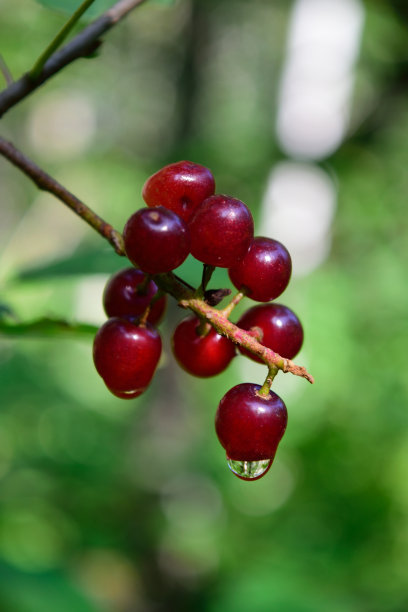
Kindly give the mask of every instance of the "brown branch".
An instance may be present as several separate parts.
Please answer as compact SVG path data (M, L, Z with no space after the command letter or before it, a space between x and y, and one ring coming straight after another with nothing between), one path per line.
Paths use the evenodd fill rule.
M123 244L123 239L120 233L95 213L79 199L28 158L11 143L0 137L0 153L34 182L40 190L46 191L52 194L65 204L92 227L100 234L109 241L119 255L125 255Z
M252 353L260 358L264 363L270 367L275 366L285 372L290 372L298 376L303 377L311 383L314 382L313 376L310 375L304 367L296 365L290 360L283 357L266 347L256 340L252 334L240 328L227 319L222 311L216 309L210 306L203 301L194 297L181 300L180 305L191 310L207 320L214 327L218 333L227 337L233 342L247 349Z
M114 26L131 11L142 4L145 0L120 0L101 16L92 22L65 46L53 54L47 61L37 78L33 79L27 72L21 78L10 85L0 93L0 117L35 90L47 80L68 65L77 59L89 56L100 44L100 37Z

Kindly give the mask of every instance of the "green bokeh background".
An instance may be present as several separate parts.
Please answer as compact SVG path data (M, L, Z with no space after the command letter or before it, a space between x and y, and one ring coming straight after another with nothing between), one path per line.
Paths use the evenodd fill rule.
M166 351L151 388L137 400L125 402L110 396L94 370L91 357L92 335L85 329L14 337L5 333L0 337L0 610L7 612L146 612L177 610L216 612L402 612L408 609L408 546L407 207L408 180L407 43L408 10L403 2L366 0L363 37L356 70L350 131L341 147L321 164L338 185L338 199L331 250L326 260L307 276L295 277L282 300L300 314L307 340L296 362L305 363L317 381L313 387L294 377L279 375L275 386L288 406L289 425L271 472L262 480L247 484L231 476L212 426L218 400L233 385L264 373L239 356L226 373L208 381L192 379L175 365L169 349L171 332L183 313L172 303L161 329ZM189 158L213 169L219 191L237 196L251 206L261 234L259 209L270 169L283 158L274 130L280 76L292 3L285 0L180 0L176 2L148 2L108 35L96 59L78 61L3 117L1 132L120 230L133 210L143 205L140 193L145 179L165 163ZM0 159L0 303L25 322L48 316L97 325L102 322L101 291L108 275L125 264L102 239L49 195L40 194L19 171ZM0 52L15 77L28 69L67 17L29 0L0 0ZM192 284L200 278L200 265L189 260L180 273ZM219 271L215 284L229 286L226 272ZM82 130L68 121L86 115Z

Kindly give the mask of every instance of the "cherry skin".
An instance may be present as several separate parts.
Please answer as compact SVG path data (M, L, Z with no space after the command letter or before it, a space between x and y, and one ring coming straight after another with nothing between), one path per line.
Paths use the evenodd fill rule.
M281 304L272 303L257 305L251 308L244 313L237 323L237 326L245 330L250 331L252 327L261 334L254 336L265 346L271 349L283 357L289 359L293 359L299 351L303 342L303 328L298 318L293 311ZM241 353L258 362L263 363L261 359L254 355L243 347L238 347Z
M141 394L149 384L152 378L161 354L161 338L156 329L148 323L144 326L140 326L134 321L125 318L113 317L108 320L98 331L94 340L93 351L94 362L96 369L108 388L117 395L131 393L133 397Z
M290 254L281 242L265 237L255 237L245 255L230 268L229 275L232 282L239 290L246 289L249 297L255 301L268 302L278 297L286 288L290 279L292 267Z
M103 295L103 301L104 309L108 317L120 317L125 316L136 317L143 314L158 291L157 285L151 280L143 287L146 277L144 273L140 270L132 267L124 269L116 273L109 279L105 287ZM166 307L166 296L164 295L155 301L151 307L147 321L153 325L158 323L162 317ZM142 285L143 290L139 289Z
M196 259L210 265L228 268L235 264L237 260L245 255L253 238L253 221L251 213L245 204L239 200L225 195L215 195L206 199L196 210L189 223L191 238L191 252Z
M190 249L190 236L186 223L175 213L162 206L152 208L143 208L139 210L130 217L125 226L123 235L126 254L131 262L145 272L152 274L168 272L178 267L186 259Z
M215 420L216 432L220 442L226 451L228 458L237 461L256 461L273 459L278 445L285 431L287 423L287 412L285 404L279 396L272 391L265 397L261 397L256 393L261 389L260 385L249 383L242 383L230 389L222 399L218 407Z
M190 316L181 321L177 326L173 334L172 343L173 352L180 366L189 373L198 377L210 377L218 374L226 368L236 353L234 344L225 337L218 334L214 328L211 328L207 334L202 336L199 335L200 319L194 316Z
M186 221L188 221L197 206L205 199L213 194L215 190L215 183L214 178L210 170L204 166L187 161L181 161L167 165L150 177L146 182L143 188L142 194L145 201L148 206L164 206L176 213Z

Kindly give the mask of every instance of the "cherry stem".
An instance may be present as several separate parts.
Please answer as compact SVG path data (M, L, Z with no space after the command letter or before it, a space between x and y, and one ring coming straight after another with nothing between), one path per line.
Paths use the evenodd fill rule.
M197 289L196 292L196 297L201 298L203 298L208 284L211 279L213 273L216 267L208 264L204 264L203 268L201 284L200 285Z
M146 327L147 320L151 310L151 307L152 303L150 303L146 308L142 315L141 316L138 322L138 325L141 327Z
M203 292L204 293L207 288L208 284L210 281L212 276L215 269L215 266L207 264L204 264L203 269L202 277L202 281L201 285Z
M143 295L147 294L148 286L152 278L151 274L146 274L145 277L142 282L138 285L136 290L138 295Z
M233 298L229 304L221 311L226 318L228 319L234 309L246 295L244 291L239 291Z
M275 377L278 372L278 368L275 366L271 366L268 370L268 374L261 388L257 393L258 396L263 397L267 397L269 394L272 383Z
M210 323L204 318L201 318L198 326L196 330L197 335L201 337L205 337L210 331L212 327Z

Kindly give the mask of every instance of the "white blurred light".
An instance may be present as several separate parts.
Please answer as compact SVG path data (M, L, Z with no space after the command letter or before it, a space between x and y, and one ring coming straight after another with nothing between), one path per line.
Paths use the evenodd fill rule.
M358 53L364 14L360 0L297 0L293 11L289 34L287 57L281 80L280 95L277 118L277 132L283 149L292 156L316 159L324 158L335 151L343 139L348 124L350 103L353 81L353 67Z
M326 257L330 249L330 228L336 205L336 190L332 180L325 171L311 164L287 161L278 164L270 175L263 201L261 223L262 233L280 241L286 246L291 254L293 262L293 274L300 276L307 274L321 263Z
M67 256L74 251L87 231L85 224L78 223L77 217L68 212L48 194L40 192L15 229L5 244L0 256L0 279L4 279L15 270L34 267L42 263Z
M85 321L89 323L99 324L103 323L106 318L102 304L102 294L108 278L106 275L98 274L84 277L77 285L74 311L73 316L76 320Z
M89 146L96 131L96 116L94 106L90 99L82 94L75 92L59 92L49 94L37 102L30 114L27 129L31 143L40 153L46 156L56 156L60 158L70 158L83 152Z

